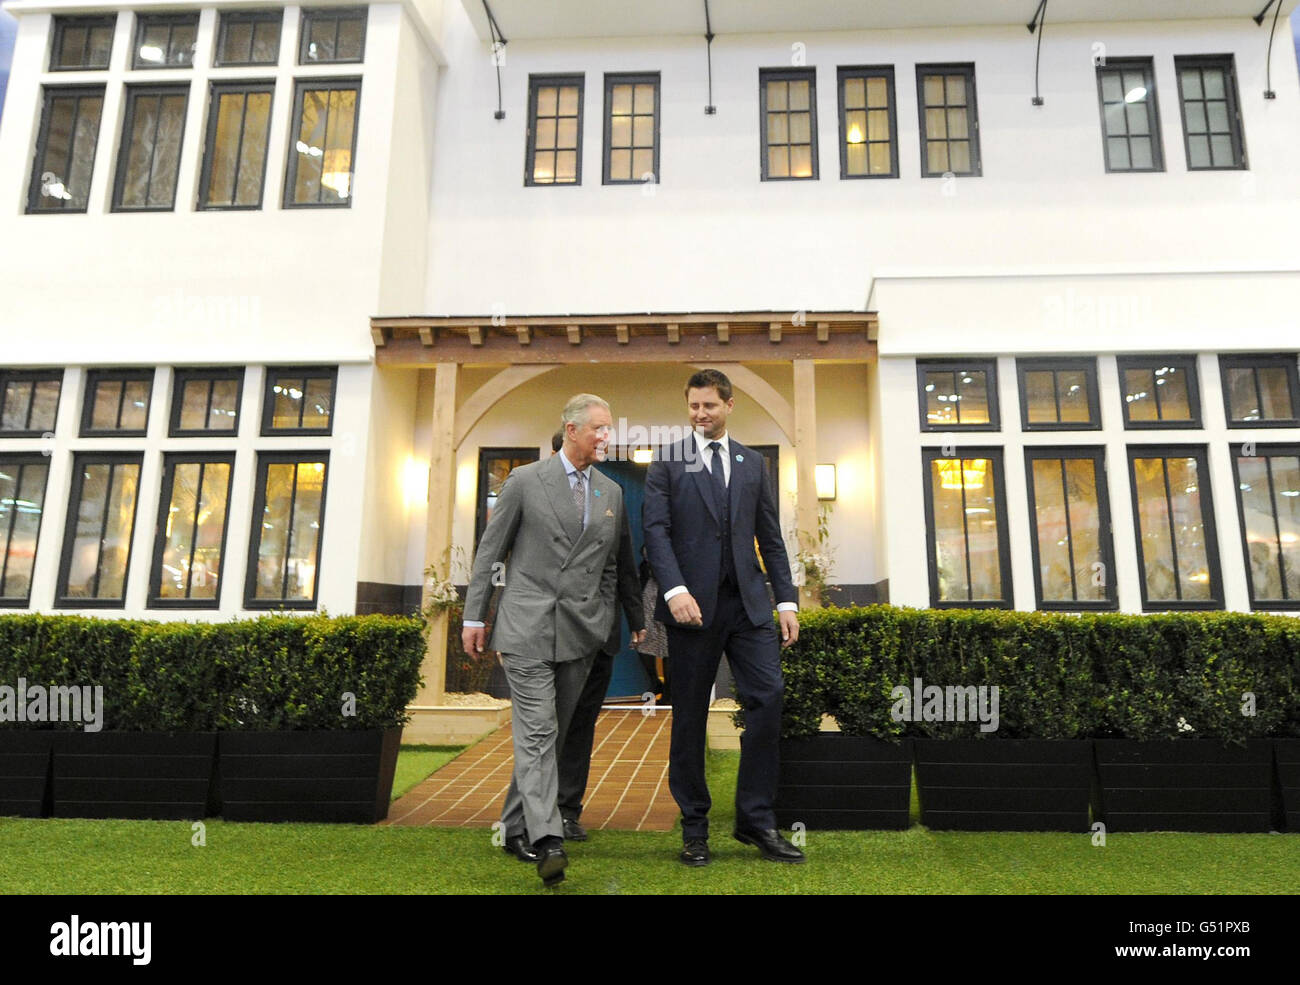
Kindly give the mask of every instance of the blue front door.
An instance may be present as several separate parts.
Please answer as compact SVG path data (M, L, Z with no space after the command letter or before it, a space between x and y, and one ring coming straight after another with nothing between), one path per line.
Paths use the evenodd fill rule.
M640 564L643 539L642 526L642 512L646 467L630 461L608 461L597 464L601 472L619 484L622 489L632 536L635 562ZM627 623L620 604L619 615L621 649L615 660L607 698L639 698L649 688L649 681L635 651L630 647Z

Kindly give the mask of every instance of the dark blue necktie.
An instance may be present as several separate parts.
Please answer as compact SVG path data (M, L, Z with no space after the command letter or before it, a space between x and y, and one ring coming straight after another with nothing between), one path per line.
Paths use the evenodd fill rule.
M711 441L708 446L712 454L710 468L711 479L716 501L720 510L725 510L727 506L727 491L724 472L724 467L721 455L721 444L717 441Z
M714 440L708 446L712 453L710 468L711 482L719 510L722 528L722 552L720 575L720 582L734 582L734 565L732 559L728 493L725 479L723 454L720 442Z

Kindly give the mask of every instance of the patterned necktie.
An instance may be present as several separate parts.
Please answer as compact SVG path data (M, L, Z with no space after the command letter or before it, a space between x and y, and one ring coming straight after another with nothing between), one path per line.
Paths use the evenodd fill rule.
M578 514L578 518L581 526L585 527L585 505L586 499L584 479L581 471L574 471L575 481L573 488L573 495Z

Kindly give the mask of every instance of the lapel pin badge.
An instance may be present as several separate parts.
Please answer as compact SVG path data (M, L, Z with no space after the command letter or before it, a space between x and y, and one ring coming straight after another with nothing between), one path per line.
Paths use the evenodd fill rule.
M614 515L611 509L607 509L604 515L609 518L613 518Z
M744 458L742 454L737 454L734 459L738 462L743 462Z
M592 490L594 496L598 497L602 495L601 491L599 490L594 490L596 489Z

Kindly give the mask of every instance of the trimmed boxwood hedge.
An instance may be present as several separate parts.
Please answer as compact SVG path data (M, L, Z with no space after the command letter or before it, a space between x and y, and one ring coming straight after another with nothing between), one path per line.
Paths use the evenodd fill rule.
M847 734L894 740L907 736L926 738L1123 738L1143 740L1210 738L1238 744L1255 737L1300 736L1300 618L1223 612L1134 615L1111 613L1064 614L997 610L921 610L879 605L867 607L833 608L802 613L799 641L782 652L785 680L784 737L805 737L818 732L823 714L832 716ZM924 686L999 686L999 729L980 733L978 722L895 722L891 689L920 677ZM1253 714L1243 713L1247 693L1254 696Z
M28 685L103 685L105 731L362 730L400 726L407 720L406 707L417 692L425 646L423 620L390 616L272 615L223 623L112 620L62 615L20 614L0 616L0 684L15 687L20 676ZM344 715L344 693L355 695L355 715ZM34 723L4 722L0 727L40 728ZM44 727L81 729L81 723L58 723Z

